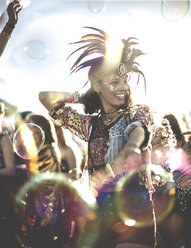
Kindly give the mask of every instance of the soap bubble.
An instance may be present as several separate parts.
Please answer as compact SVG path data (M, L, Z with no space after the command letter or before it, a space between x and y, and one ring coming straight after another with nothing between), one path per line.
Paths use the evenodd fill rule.
M183 0L185 1L177 1L167 0L163 0L161 4L161 12L164 18L168 20L169 21L177 21L185 17L189 10L189 1Z
M40 173L34 176L29 180L25 184L20 190L16 196L16 204L15 208L18 213L18 217L21 224L21 229L17 236L21 243L25 243L26 246L33 246L38 247L39 243L43 247L65 247L65 245L71 238L75 239L78 238L79 227L79 223L82 223L82 219L86 221L88 216L93 211L81 197L77 187L63 173L46 172L44 173Z
M153 224L153 210L155 213L157 223L164 219L167 215L171 211L174 204L175 194L175 190L173 181L171 175L164 169L158 165L149 165L149 169L151 177L151 181L155 191L150 193L145 179L148 172L148 166L144 165L137 171L133 173L129 173L120 180L116 188L116 194L117 210L118 214L122 219L126 225L143 226L148 226ZM153 208L153 204L154 202L154 210ZM152 198L150 197L152 193Z
M98 13L102 12L105 8L105 1L95 1L89 0L88 3L88 9L93 13Z
M13 139L13 146L14 150L17 154L19 156L25 159L31 159L37 156L39 152L44 144L45 140L45 136L43 131L38 125L31 123L26 123L19 127L15 133Z
M36 61L44 60L48 56L50 52L46 45L43 41L39 40L32 40L27 43L27 44L24 48L24 50L29 57L35 62Z

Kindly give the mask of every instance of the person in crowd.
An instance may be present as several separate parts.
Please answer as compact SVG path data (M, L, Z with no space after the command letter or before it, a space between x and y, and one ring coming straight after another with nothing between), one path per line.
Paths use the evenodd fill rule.
M13 31L14 30L16 25L18 21L18 15L21 10L22 10L22 6L18 0L13 0L15 1L10 2L7 8L8 20L0 34L0 56L2 55L5 49Z
M60 158L60 154L53 135L51 126L50 122L47 118L42 115L33 114L33 113L26 116L26 123L31 123L36 125L38 126L31 126L33 132L35 136L35 141L39 144L37 149L40 147L37 157L35 157L36 162L32 160L31 166L36 166L37 172L38 173L49 171L50 172L61 172ZM41 135L44 134L44 137ZM32 167L31 168L33 171Z
M182 131L178 120L174 114L167 114L163 117L168 120L172 129L172 130L175 135L177 142L176 148L183 148L183 147L185 144L185 138Z
M167 247L190 247L191 243L189 231L190 227L190 213L191 209L190 206L191 198L189 186L191 185L191 181L189 176L185 172L188 165L185 160L188 156L185 152L185 148L187 145L185 138L180 126L179 122L177 118L174 114L172 113L164 115L164 121L168 120L170 126L175 138L173 149L169 157L169 150L164 147L162 142L158 142L158 147L157 145L156 150L161 152L160 157L154 156L154 161L161 161L159 163L163 165L163 167L172 174L175 191L174 205L170 213L158 226L160 234L162 238L165 242ZM170 140L166 143L170 145Z
M67 146L66 143L64 135L64 132L60 126L55 125L55 127L57 138L59 150L60 150L62 159L61 160L61 169L64 173L68 173L71 170L76 169L76 159L73 150L72 151L71 147Z
M10 191L11 182L12 182L15 172L15 164L13 148L12 143L7 132L3 131L2 130L2 123L4 116L4 104L2 101L0 104L0 193L2 200L0 206L0 227L1 239L2 245L3 245L8 248L17 247L16 235L16 219L14 213L14 208L12 195Z
M2 132L2 128L1 130L2 125L0 126L1 136L1 169L0 173L1 177L6 176L10 176L14 175L14 163L13 148L12 144L7 132ZM0 123L1 125L4 117L5 110L4 109L4 103L2 102L0 102Z
M76 247L77 248L78 238L80 231L78 227L79 223L78 219L84 215L84 209L81 207L86 205L76 195L74 191L70 186L68 181L70 177L66 177L62 172L61 167L60 155L57 151L56 143L54 139L50 122L46 117L32 113L26 116L26 123L28 123L33 133L36 144L42 141L42 132L44 132L45 139L40 148L37 157L31 158L29 163L30 165L31 176L28 181L21 190L18 195L23 195L23 190L27 190L24 196L27 203L23 205L21 200L21 205L17 205L17 209L21 226L25 227L23 231L20 231L20 238L26 247L38 248L42 247L53 248L61 248L65 247L72 248ZM34 127L30 124L35 124Z
M61 171L64 173L69 174L70 177L74 179L79 179L79 178L81 174L81 169L79 168L77 168L76 159L75 155L72 149L72 148L67 145L66 144L63 128L57 125L55 125L54 124L57 137L58 147L60 151L61 155Z
M28 178L30 173L29 172L29 160L24 158L25 157L20 156L15 150L15 158L16 172L18 176L20 175L21 177L24 176L26 176L27 177L23 180L28 180L27 178ZM11 137L14 145L14 136L15 134L19 129L22 125L26 124L26 119L27 115L32 114L32 111L28 110L29 111L17 112L15 115L15 125L13 135L12 133ZM21 180L21 178L20 179L18 180Z
M114 199L116 183L127 173L132 173L139 169L142 164L148 163L151 144L154 136L156 142L157 138L153 116L152 112L147 105L139 104L133 104L130 85L131 74L138 74L138 81L141 75L145 83L145 77L136 60L140 56L144 53L140 50L133 47L138 44L135 38L122 39L119 53L114 55L114 50L110 51L107 47L109 41L112 41L110 36L102 30L94 27L84 27L91 29L97 33L84 35L81 40L73 43L74 44L83 45L76 49L71 55L83 50L79 57L73 65L71 69L72 73L80 70L89 67L88 76L91 86L89 90L84 94L64 92L48 92L44 91L39 93L39 98L41 102L49 112L56 124L68 129L73 133L88 143L88 155L87 162L83 169L82 180L87 182L84 178L89 178L89 184L94 190L97 199L99 214L101 220L99 238L91 247L116 247L122 243L128 243L129 240L135 245L138 243L150 248L153 243L153 238L148 236L149 229L141 229L139 239L136 235L129 239L120 239L120 235L111 230L116 220L115 209L116 207ZM80 114L70 106L65 105L68 103L80 103L84 105L85 114ZM153 186L148 173L146 177L145 185L149 192L154 192ZM164 128L161 134L165 136L168 128ZM90 56L100 54L93 58Z

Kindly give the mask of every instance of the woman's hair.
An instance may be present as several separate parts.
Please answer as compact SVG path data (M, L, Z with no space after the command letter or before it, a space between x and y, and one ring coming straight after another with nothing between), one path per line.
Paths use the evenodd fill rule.
M91 87L81 98L81 102L84 106L84 110L86 114L90 114L97 113L101 107L101 101L99 96L97 92L95 92Z
M100 97L98 93L96 92L91 88L81 97L80 101L84 106L84 110L86 114L89 114L98 113L100 109L101 110L102 107ZM124 105L120 106L120 109L125 109L129 107L133 104L133 100L132 100L130 88L129 88L126 96ZM99 80L99 82L100 84L102 80Z
M44 131L45 139L45 143L48 144L54 143L55 141L53 137L52 131L51 127L50 122L48 119L41 115L32 114L28 114L26 118L26 122L31 123L33 123L37 125Z

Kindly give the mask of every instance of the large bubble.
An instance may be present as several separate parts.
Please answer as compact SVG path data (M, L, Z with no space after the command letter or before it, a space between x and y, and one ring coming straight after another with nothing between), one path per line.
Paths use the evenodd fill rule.
M104 11L106 3L106 1L96 1L90 0L86 3L88 4L88 8L92 13L96 13L96 14L101 12Z
M64 247L64 244L71 240L75 243L79 237L78 234L82 231L78 229L82 225L84 228L87 218L94 216L95 218L94 207L86 202L81 196L81 193L78 186L74 184L72 180L68 178L62 173L45 172L36 175L23 186L16 196L16 209L21 225L20 231L18 231L18 239L24 247L32 246L33 247L48 247Z
M171 175L164 169L158 165L143 165L139 170L133 173L130 173L122 178L118 183L116 188L116 192L117 212L125 224L131 226L149 226L154 224L154 218L158 222L162 221L170 212L173 208L175 196L175 190L173 180ZM154 189L154 192L151 192L148 185L150 183ZM150 182L148 183L148 172L150 175Z
M190 4L188 0L181 1L163 0L162 0L161 5L161 12L164 18L169 21L178 21L185 17L189 10L190 6Z
M25 159L31 159L36 157L44 144L45 140L45 136L43 131L38 125L31 123L27 123L18 128L13 137L13 144L14 150L17 154L19 156Z
M27 45L26 45L24 49L27 54L34 62L46 59L50 52L46 45L43 41L39 40L33 40L29 41Z

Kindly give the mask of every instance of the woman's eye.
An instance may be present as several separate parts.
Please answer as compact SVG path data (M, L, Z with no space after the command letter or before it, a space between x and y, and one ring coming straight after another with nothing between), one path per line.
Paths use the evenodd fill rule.
M115 81L110 84L114 87L117 87L118 85L118 81Z

